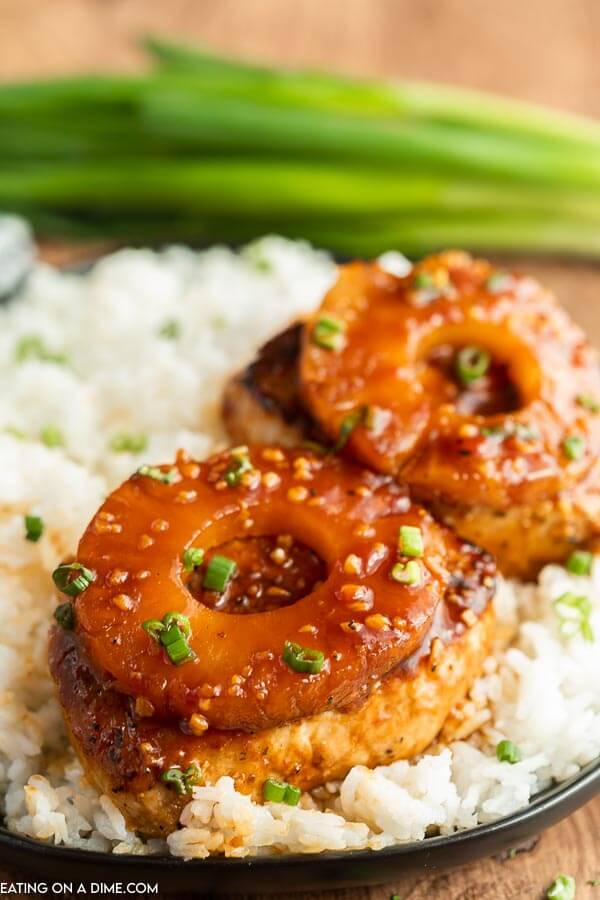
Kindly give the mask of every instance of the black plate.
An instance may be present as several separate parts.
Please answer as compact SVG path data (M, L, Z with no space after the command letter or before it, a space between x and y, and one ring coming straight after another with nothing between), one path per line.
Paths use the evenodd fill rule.
M513 848L570 814L600 792L600 760L585 767L577 776L539 794L528 807L496 822L444 837L429 838L422 842L406 844L377 851L359 851L242 859L213 858L202 861L189 862L163 857L120 856L50 846L15 836L0 828L0 860L5 864L23 870L29 879L80 883L145 882L158 885L162 892L183 892L220 894L275 893L364 886L396 881L406 874L456 866Z
M158 885L160 892L181 892L233 895L252 893L271 893L285 895L298 891L359 887L395 882L410 873L455 867L514 848L566 817L600 793L600 759L583 768L576 776L537 795L527 807L492 824L480 826L445 837L433 837L417 843L409 843L377 851L327 852L320 854L237 859L211 858L203 861L187 862L169 857L122 856L57 847L20 837L0 828L0 862L20 870L31 880L83 883L144 882ZM66 268L80 272L87 271L95 260Z

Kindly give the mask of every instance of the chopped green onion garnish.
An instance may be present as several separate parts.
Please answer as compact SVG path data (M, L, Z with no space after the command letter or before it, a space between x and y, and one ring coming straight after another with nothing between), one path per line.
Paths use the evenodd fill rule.
M496 272L488 278L485 284L486 289L491 293L499 293L508 289L512 285L513 279L511 275L501 272Z
M195 658L195 653L189 646L183 633L177 624L173 623L170 627L165 630L160 636L160 640L165 649L170 660L175 665L180 665L190 660Z
M302 440L301 447L306 449L317 455L324 455L329 452L329 448L324 445L312 440Z
M40 439L44 445L50 448L54 448L64 446L64 439L62 433L59 428L53 425L46 425L40 433Z
M364 423L367 430L378 434L384 429L390 418L390 414L389 411L380 407L372 405L368 405L365 409L364 419Z
M566 563L567 570L573 574L582 576L589 575L591 572L593 561L593 554L590 552L582 550L575 550L570 555Z
M253 469L252 463L246 453L237 455L232 454L233 458L232 461L225 472L223 477L227 484L231 487L237 486L240 482L243 474Z
M147 632L151 638L159 643L161 634L164 630L164 625L162 621L157 619L148 619L142 625L143 629Z
M600 413L600 402L594 397L590 395L586 395L580 394L577 398L577 403L582 407L595 414Z
M463 384L471 384L486 374L489 368L491 359L489 354L485 349L475 346L468 346L461 349L456 356L455 365L455 370L458 377Z
M173 624L176 624L186 638L191 637L191 626L188 618L184 615L176 611L172 611L165 614L162 621L163 625L166 630L170 629Z
M406 526L402 525L399 530L399 543L398 541L399 552L403 555L414 557L422 557L424 550L422 534L420 528L413 526Z
M421 303L427 304L437 299L441 296L442 292L431 275L427 272L423 271L415 274L413 281L413 288L418 294L418 298Z
M152 619L145 621L142 626L151 638L163 646L171 662L175 665L180 665L196 658L195 652L189 647L188 640L191 635L191 627L188 618L179 612L168 612L162 620Z
M563 444L563 450L566 457L572 461L578 461L582 456L585 449L585 441L583 437L576 435L571 435L564 439Z
M288 787L288 782L281 782L271 778L268 778L263 785L263 799L267 802L284 802L285 793Z
M332 317L322 317L317 322L313 328L311 336L312 342L322 348L330 350L338 350L342 349L344 342L344 338L345 324L342 322Z
M113 436L109 443L109 447L112 452L119 453L127 452L132 453L141 453L148 447L148 437L143 434L129 434L122 432Z
M204 557L204 549L193 547L185 550L182 555L182 559L185 571L191 573L196 568L202 565Z
M164 471L157 467L147 465L143 465L137 470L137 474L141 476L150 478L157 481L167 484L173 483L177 476L177 469L173 468L169 470Z
M288 783L269 778L264 782L263 789L263 797L266 802L286 803L287 805L296 806L300 800L301 794L300 789Z
M409 560L406 564L400 563L396 563L393 567L390 573L390 577L394 580L402 584L414 586L420 585L422 581L422 568L416 560Z
M49 351L40 337L36 335L26 335L21 338L17 344L15 350L15 358L17 362L23 362L29 359L37 359L41 361L64 365L67 361L67 357L63 354L56 353Z
M74 610L69 600L58 605L55 609L53 615L58 624L65 630L73 630L75 622Z
M318 650L311 648L305 648L296 643L285 641L282 657L285 663L296 672L315 674L319 673L323 668L325 661L324 653Z
M539 433L534 429L522 423L518 422L514 424L513 432L515 437L523 441L531 441L538 440L540 437Z
M548 889L546 894L547 900L575 900L576 894L576 881L571 875L559 874L552 883Z
M483 426L480 430L481 434L486 437L495 439L499 440L503 440L510 436L508 431L504 427L500 426Z
M350 436L355 429L357 427L365 421L367 407L360 406L345 417L341 422L338 439L333 448L333 452L338 452L344 448Z
M264 241L260 239L245 247L242 253L244 261L248 263L260 272L268 272L273 270L273 263L271 259L268 255L268 248L265 246Z
M520 422L507 422L505 426L495 425L497 426L485 426L480 429L481 434L486 437L500 440L504 440L513 437L523 441L532 441L537 440L541 437L538 432L532 428Z
M227 557L219 555L214 555L208 563L204 576L203 585L203 589L219 592L223 592L232 578L234 577L237 571L237 566L235 562Z
M42 518L38 516L27 515L24 517L25 533L26 539L31 542L37 542L43 534L44 526Z
M177 794L181 796L191 794L193 786L199 784L201 780L201 772L198 766L191 764L185 771L176 766L170 768L161 774L161 780L169 786L174 788Z
M586 641L594 642L594 635L590 620L592 605L588 597L583 595L577 595L573 592L565 592L552 604L560 622L560 633L569 638L579 633Z
M96 580L96 573L92 570L77 562L59 565L52 574L53 581L60 592L72 597L77 596L87 589L92 582Z
M522 755L518 746L509 740L506 739L499 742L496 747L496 755L498 760L502 762L506 762L510 764L515 764L521 761Z
M428 273L423 271L415 274L413 281L413 287L418 290L434 286L434 282L432 276Z
M158 335L161 337L172 340L179 338L181 331L181 324L176 320L167 320L159 330Z
M8 434L18 440L24 440L27 436L25 432L15 426L8 425L3 429L4 433Z

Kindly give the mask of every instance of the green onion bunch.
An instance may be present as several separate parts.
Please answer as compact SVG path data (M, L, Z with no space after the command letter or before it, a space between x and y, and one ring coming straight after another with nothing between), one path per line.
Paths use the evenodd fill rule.
M393 247L414 255L452 245L484 251L548 252L600 256L600 123L497 97L436 84L358 80L308 71L291 71L230 60L154 40L146 41L154 66L140 76L98 75L0 86L0 208L26 215L42 235L152 242L183 240L198 244L222 240L237 244L269 231L304 238L342 254L370 256Z

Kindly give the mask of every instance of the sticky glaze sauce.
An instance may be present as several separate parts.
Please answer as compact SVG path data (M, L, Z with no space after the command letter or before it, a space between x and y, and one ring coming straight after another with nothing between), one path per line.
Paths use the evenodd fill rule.
M489 369L484 376L467 385L461 383L455 372L456 348L450 344L439 345L432 350L425 364L434 368L439 372L446 384L446 402L453 405L459 414L467 416L491 416L518 410L520 403L519 394L510 377L508 365L492 357Z
M261 446L223 452L201 464L180 456L175 466L154 471L154 477L138 473L109 496L90 524L78 548L78 559L98 576L75 601L77 627L96 666L114 677L120 688L163 716L190 719L199 714L211 727L256 730L342 706L363 697L373 677L381 677L420 645L450 576L449 559L455 555L456 539L409 499L405 489L389 477L377 475L334 456L325 457L303 451ZM307 583L322 572L308 551L299 548L290 573L293 602L253 614L226 614L248 599L253 565L260 565L260 541L245 545L245 540L289 533L302 540L327 564L326 578ZM189 590L182 560L185 549L194 546L209 555L236 540L245 575L223 600L224 610L197 600ZM171 611L183 615L189 624L188 645L193 658L175 666L159 641L143 627L148 620L160 623ZM418 583L407 585L391 577L391 569L398 557L398 536L401 525L419 528L424 546ZM322 665L314 672L296 668L283 657L288 642L322 654ZM268 581L276 578L269 564ZM245 461L238 472L240 452Z
M325 564L313 550L290 535L283 534L276 536L261 536L235 539L213 548L206 555L206 564L216 555L225 556L236 563L237 571L223 593L205 590L202 586L203 575L201 571L195 572L188 582L188 588L198 601L217 611L238 615L266 612L292 604L316 588L325 579L327 570Z
M468 507L479 504L501 510L540 502L582 482L600 452L600 417L579 403L579 396L600 397L600 376L596 356L582 333L548 292L530 277L508 275L498 289L491 280L498 275L489 263L458 252L448 252L422 260L407 277L397 278L371 264L353 263L340 267L339 279L305 327L299 365L301 396L311 414L334 441L348 410L371 406L385 413L383 428L370 428L363 422L354 429L347 445L347 453L379 471L398 474L423 497ZM460 387L449 371L449 357L458 347L481 346L493 358L490 373L468 388ZM337 351L321 347L311 335L323 315L341 323L343 338ZM582 452L574 459L564 451L565 441L574 434L583 440ZM432 286L421 289L423 278Z
M160 778L162 772L174 765L185 768L188 764L202 759L204 747L225 751L240 733L210 728L200 738L190 734L184 719L167 721L158 716L140 716L133 698L115 689L114 682L94 667L78 634L55 627L50 639L50 670L58 686L61 704L65 707L73 736L91 761L105 769L118 791L148 791ZM442 647L448 647L487 613L494 590L495 568L490 557L470 545L463 545L453 567L453 574L443 601L438 606L430 628L418 649L380 681L372 681L370 687L376 691L389 679L407 679L415 676L421 665L428 665L433 673L436 667L432 651L435 641L441 642ZM360 700L345 707L349 712L360 708L370 694L367 690Z

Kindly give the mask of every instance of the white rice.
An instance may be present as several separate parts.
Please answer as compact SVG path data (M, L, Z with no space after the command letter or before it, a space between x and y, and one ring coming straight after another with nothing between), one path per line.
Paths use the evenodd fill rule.
M333 278L332 261L306 245L271 237L255 243L238 255L223 247L200 253L177 247L160 252L125 250L104 259L85 275L64 274L39 264L18 299L0 310L0 557L0 797L10 829L55 844L125 853L168 852L184 858L202 858L212 853L237 855L370 848L423 839L433 829L445 834L499 818L523 806L553 780L567 779L600 754L600 655L595 644L561 636L551 602L567 589L588 595L594 604L592 627L600 635L600 564L589 579L571 576L558 566L546 567L537 586L502 583L496 603L499 619L516 632L511 647L489 660L467 703L455 715L455 726L468 740L454 741L417 760L376 768L355 767L342 782L304 796L299 807L257 804L235 791L232 779L222 777L216 785L196 788L177 829L166 841L145 842L130 832L115 805L88 785L67 743L46 662L47 628L55 602L49 587L51 571L63 555L74 551L80 533L105 494L142 463L168 461L179 446L202 458L226 441L219 417L220 392L228 375L249 360L258 346L297 315L314 307ZM21 338L39 336L48 352L67 355L65 365L33 358L18 362L14 354ZM108 446L119 433L148 436L143 453L115 453ZM523 760L513 766L496 760L495 745L505 736L520 746ZM41 514L46 528L38 544L24 541L23 515ZM47 447L39 438L49 426L60 430L63 446ZM181 327L177 340L161 336L161 328L175 320ZM385 255L390 269L405 265L401 257Z

